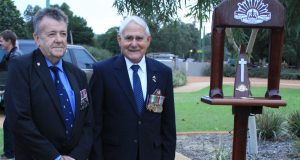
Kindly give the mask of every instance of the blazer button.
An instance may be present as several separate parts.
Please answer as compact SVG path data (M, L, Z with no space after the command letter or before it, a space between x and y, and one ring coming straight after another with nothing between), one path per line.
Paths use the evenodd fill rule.
M136 139L135 138L133 142L135 143L138 143L138 140Z
M138 124L141 125L142 123L142 121L138 121Z

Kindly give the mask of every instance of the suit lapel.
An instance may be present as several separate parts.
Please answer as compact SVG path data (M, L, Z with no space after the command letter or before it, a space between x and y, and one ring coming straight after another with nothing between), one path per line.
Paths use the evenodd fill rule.
M59 114L61 115L63 121L63 113L60 106L59 98L58 98L54 83L47 65L44 57L39 49L34 52L34 56L33 65L43 83L53 102Z
M158 89L159 77L159 75L157 73L157 69L155 65L153 65L151 60L149 60L146 56L146 60L147 74L147 96L148 98L148 95L153 94L156 89ZM147 103L147 98L146 100Z
M125 94L128 98L130 102L132 107L133 107L133 111L134 109L137 115L138 114L133 92L129 78L127 69L124 57L123 55L117 58L114 64L115 74L115 76L118 82L123 90Z

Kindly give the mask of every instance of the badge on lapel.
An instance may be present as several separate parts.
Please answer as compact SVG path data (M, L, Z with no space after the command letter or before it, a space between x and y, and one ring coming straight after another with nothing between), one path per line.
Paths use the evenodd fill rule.
M148 94L147 100L147 104L146 106L147 110L148 110L155 113L161 113L163 110L163 104L165 97L163 96L161 96L161 92L160 89L156 89L153 94L149 95Z
M81 101L80 110L84 110L86 107L87 109L87 107L89 104L88 97L86 89L84 89L80 91Z

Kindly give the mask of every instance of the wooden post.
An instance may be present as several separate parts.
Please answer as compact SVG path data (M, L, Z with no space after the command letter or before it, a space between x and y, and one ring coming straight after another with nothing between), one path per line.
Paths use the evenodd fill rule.
M211 72L211 76L209 96L205 96L201 98L201 101L212 105L231 105L233 109L234 119L234 130L233 145L232 160L246 160L247 133L248 129L248 118L251 113L261 113L262 106L277 108L281 106L285 106L286 102L282 100L279 91L279 84L283 41L284 25L284 8L278 0L265 0L261 1L251 0L223 0L214 10L213 14L212 31L212 51ZM226 27L245 28L266 28L271 29L271 36L269 56L268 88L265 97L252 97L250 94L250 83L248 75L247 60L244 46L241 46L236 73L234 88L234 97L226 97L222 91L223 77L224 45L225 31Z

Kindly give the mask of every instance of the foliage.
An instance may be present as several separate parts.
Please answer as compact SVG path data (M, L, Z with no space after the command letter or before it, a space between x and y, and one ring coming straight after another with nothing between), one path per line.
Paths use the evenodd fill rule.
M38 6L31 7L33 6L29 5L26 8L25 12L24 10L24 15L26 23L25 22L27 34L29 39L32 39L32 33L34 32L33 27L33 18L36 12L42 8Z
M224 135L220 135L219 138L219 143L218 147L215 148L214 153L215 151L215 155L214 159L217 160L226 160L230 158L229 153L230 153L226 148L223 142L223 138L222 136Z
M92 54L93 58L94 56L96 60L99 61L112 57L112 53L105 49L101 49L94 47L86 45L82 45Z
M93 45L93 40L94 36L92 28L87 26L87 22L84 18L74 15L70 8L66 3L62 3L61 6L57 5L52 5L49 7L58 8L59 8L64 11L64 12L68 17L69 21L68 28L69 33L68 34L68 42L71 43L71 36L73 39L73 43L76 44L86 44ZM37 6L33 7L29 4L24 12L24 16L26 21L27 31L26 29L27 35L31 35L33 32L32 19L35 14L42 7ZM27 38L31 38L33 37L29 37Z
M249 77L263 78L267 78L268 76L268 68L262 67L256 67L254 68L250 68L248 69Z
M226 77L234 77L236 74L236 67L229 65L225 64L227 65L224 65L223 70L223 75Z
M287 121L288 121L288 126L289 130L291 133L291 134L295 135L300 138L300 111L298 110L299 111L295 111L289 114Z
M114 28L110 28L105 34L99 35L96 38L96 46L98 46L104 49L108 50L114 54L114 55L119 54L121 53L120 48L117 39L118 31L118 27L112 27Z
M0 32L1 32L8 29L14 31L18 37L18 38L22 39L23 38L27 38L26 32L24 29L24 21L22 18L20 13L17 9L12 0L0 0Z
M170 52L177 55L183 55L178 57L186 58L189 55L185 55L185 53L189 53L189 50L192 49L196 50L199 49L200 34L194 24L187 24L180 21L173 21L160 27L150 22L147 22L151 32L152 39L150 47L148 48L148 52ZM115 54L120 54L120 49L117 41L118 27L112 27L104 34L97 36L96 41L96 45L102 48L106 49ZM198 57L198 53L193 53L196 57Z
M259 138L265 140L276 140L281 138L281 136L285 134L285 129L284 125L285 119L280 113L272 111L265 111L267 112L263 112L263 114L259 115L256 116L257 130L258 130L257 133Z
M295 141L295 147L298 151L299 154L300 151L300 141Z
M285 44L283 52L283 55L287 55L288 56L284 56L284 60L286 60L289 65L294 65L297 67L295 68L300 68L300 46L298 45L300 42L300 16L296 16L300 14L300 3L299 1L291 0L279 0L283 5L286 9L285 18L286 16L285 25ZM289 63L288 60L293 60L293 62Z
M151 20L154 22L164 22L169 21L174 17L176 16L178 7L180 7L181 6L180 1L174 0L163 1L157 0L145 1L125 0L115 0L113 6L117 8L119 13L122 14L126 13L129 14L137 15L145 18L146 19Z
M173 21L166 25L165 25L159 30L157 34L152 35L153 40L151 45L150 48L151 52L170 52L177 55L188 53L191 49L195 50L199 49L199 46L200 34L197 29L196 30L195 24L187 24L180 21Z
M289 79L300 80L300 70L294 69L289 69L283 68L281 71L281 78L284 79Z
M179 70L175 69L172 71L173 79L173 86L176 87L185 85L187 82L187 78L185 73Z
M74 13L70 10L70 7L65 3L61 3L63 4L61 6L55 5L51 6L53 7L57 7L64 11L67 16L68 16L69 20L68 31L69 31L68 38L68 42L72 42L70 38L72 37L73 38L73 43L76 44L86 44L93 45L93 38L94 36L92 28L87 26L87 21L83 18L72 14ZM72 33L72 36L71 35Z

